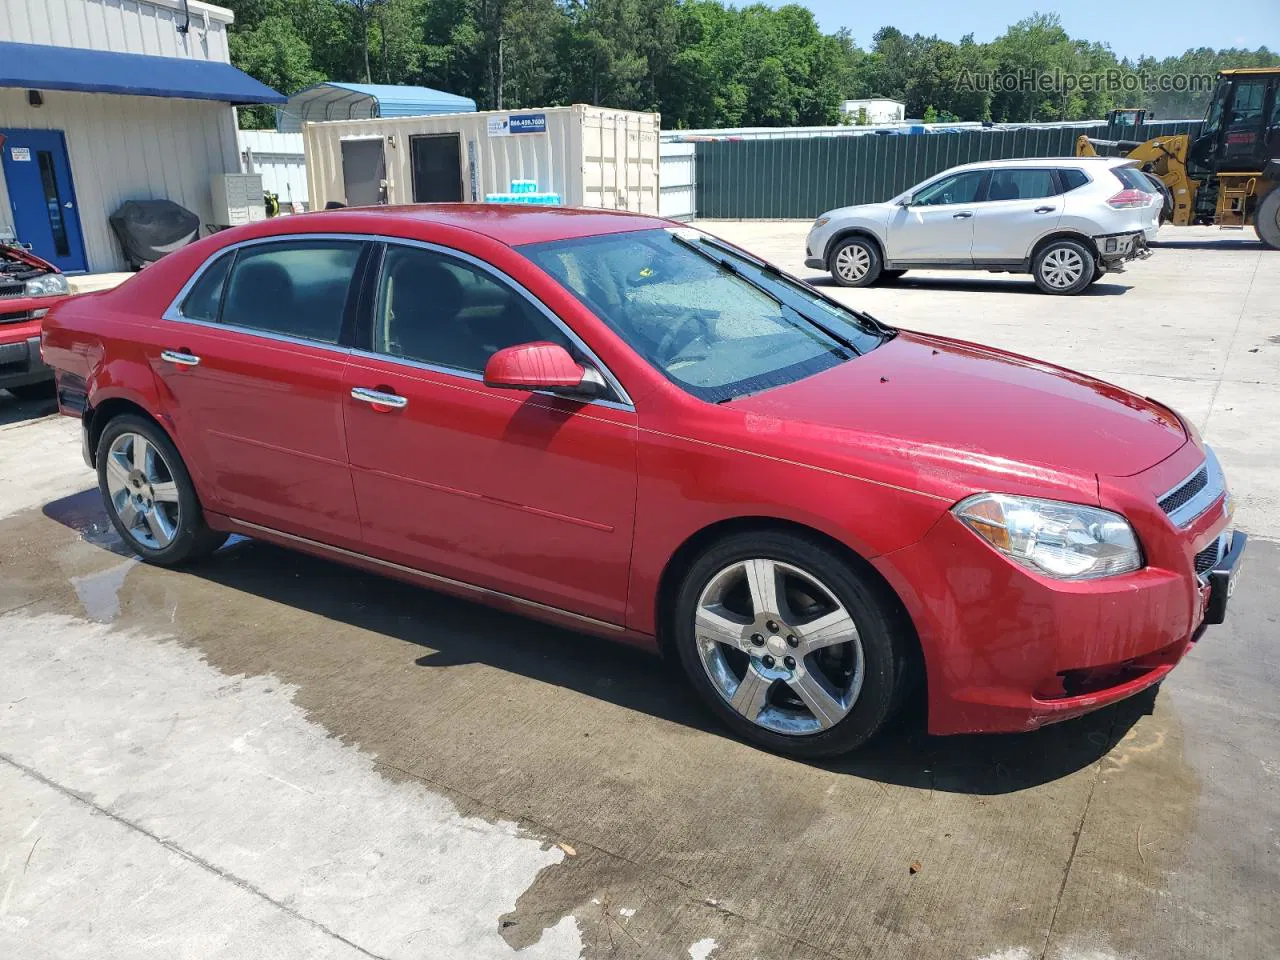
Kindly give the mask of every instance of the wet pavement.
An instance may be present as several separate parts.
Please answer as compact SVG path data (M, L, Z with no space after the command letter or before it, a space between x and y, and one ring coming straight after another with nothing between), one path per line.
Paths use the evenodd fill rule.
M816 766L782 759L737 742L707 718L672 668L637 652L244 539L187 571L167 571L136 562L111 531L80 455L77 425L0 397L0 957L389 957L898 958L1148 960L1275 957L1280 937L1280 713L1275 692L1280 681L1280 528L1256 507L1253 544L1226 625L1212 630L1160 689L1079 721L1017 736L931 738L909 719L848 759Z

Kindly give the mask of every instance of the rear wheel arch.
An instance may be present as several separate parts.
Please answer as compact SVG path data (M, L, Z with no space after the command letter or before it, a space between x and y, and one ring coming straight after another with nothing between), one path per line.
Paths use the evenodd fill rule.
M1038 240L1031 250L1028 259L1028 269L1033 264L1036 258L1045 247L1054 242L1062 240L1074 241L1083 245L1089 250L1096 260L1100 257L1100 253L1093 238L1083 233L1073 230L1057 229Z
M96 468L96 456L97 448L102 432L110 421L120 416L128 414L136 415L154 423L176 443L169 430L162 420L154 415L138 402L123 396L114 396L104 399L96 405L87 406L82 417L87 438L89 455Z

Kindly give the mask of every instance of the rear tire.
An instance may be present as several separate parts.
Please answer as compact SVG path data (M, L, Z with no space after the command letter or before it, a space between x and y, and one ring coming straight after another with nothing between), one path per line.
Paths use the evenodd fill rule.
M805 537L781 531L757 531L732 535L716 543L694 562L679 588L672 616L673 641L686 675L709 709L739 736L772 751L802 758L830 757L853 750L870 738L889 719L907 687L904 681L911 663L902 620L878 584L831 548Z
M132 414L116 417L107 423L100 436L96 453L99 487L109 519L127 546L148 562L165 567L179 566L212 553L226 541L228 534L212 530L206 525L195 488L180 454L165 432L153 422Z
M1262 199L1255 212L1254 227L1259 240L1265 245L1272 249L1280 250L1280 186L1276 186Z
M1061 239L1053 241L1045 245L1034 258L1032 272L1037 286L1042 292L1055 295L1073 295L1080 292L1093 282L1096 265L1094 254L1083 244L1074 240Z
M831 274L837 285L848 287L864 287L876 282L882 271L882 259L877 243L865 237L854 236L840 242L832 252L829 261Z

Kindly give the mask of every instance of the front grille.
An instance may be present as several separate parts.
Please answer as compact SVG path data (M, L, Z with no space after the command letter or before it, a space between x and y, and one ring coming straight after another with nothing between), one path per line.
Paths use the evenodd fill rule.
M1201 575L1211 570L1220 558L1221 539L1215 541L1196 555L1194 561L1196 573Z
M17 298L25 295L25 284L18 284L0 283L0 298Z
M0 324L23 321L31 319L31 315L29 311L8 312L0 311Z
M1208 486L1209 478L1207 464L1180 486L1171 491L1159 500L1159 505L1166 514L1171 514L1187 503Z

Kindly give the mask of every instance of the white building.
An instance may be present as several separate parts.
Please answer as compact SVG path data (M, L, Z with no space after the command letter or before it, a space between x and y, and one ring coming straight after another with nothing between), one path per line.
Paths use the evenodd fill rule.
M67 272L123 270L125 261L107 219L125 200L170 199L197 214L203 224L213 222L212 180L216 174L240 172L234 104L283 103L285 98L230 66L227 33L232 11L195 0L0 0L0 238L15 237Z
M840 111L852 122L858 122L861 111L865 110L865 123L870 124L887 124L903 122L905 117L905 104L895 100L880 98L844 100Z

